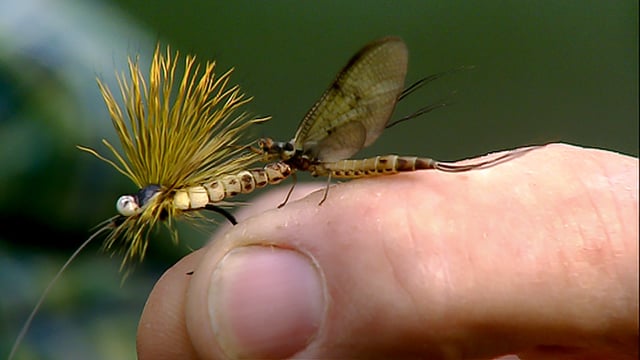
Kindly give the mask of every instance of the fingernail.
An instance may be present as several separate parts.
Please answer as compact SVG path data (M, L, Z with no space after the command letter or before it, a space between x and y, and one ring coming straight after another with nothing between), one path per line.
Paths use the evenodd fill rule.
M324 282L315 263L307 256L295 251L278 248L257 246L234 249L223 258L212 275L208 297L210 318L212 322L212 327L225 354L232 358L282 358L291 356L305 348L315 335L324 317L325 307Z

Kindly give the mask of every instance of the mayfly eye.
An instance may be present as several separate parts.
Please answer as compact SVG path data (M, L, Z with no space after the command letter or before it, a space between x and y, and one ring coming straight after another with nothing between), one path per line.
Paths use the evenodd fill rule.
M116 208L119 213L124 216L131 216L136 214L140 212L140 207L136 200L135 196L129 195L122 195L117 201Z

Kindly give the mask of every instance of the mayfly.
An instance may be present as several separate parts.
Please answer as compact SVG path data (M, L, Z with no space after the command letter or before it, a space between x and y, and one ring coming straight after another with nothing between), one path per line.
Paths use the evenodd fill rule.
M293 139L288 142L276 142L269 138L260 139L255 152L263 155L263 161L288 164L294 177L294 183L281 206L287 202L295 184L295 171L309 171L312 176L327 176L329 181L332 177L349 179L428 169L435 169L447 172L461 172L493 165L518 155L522 151L512 151L493 159L464 165L441 162L428 158L390 155L354 160L349 158L363 148L372 144L384 130L403 121L414 118L446 104L435 104L421 109L410 115L390 123L389 120L398 102L421 86L449 72L445 72L422 79L403 90L407 71L408 51L404 42L398 37L385 37L369 43L351 58L316 104L312 106L301 122ZM326 200L329 186L327 186L320 204Z
M289 175L289 166L283 163L271 163L262 168L248 169L259 159L259 155L247 150L250 144L245 135L251 125L269 120L266 118L251 118L245 113L239 113L240 108L251 100L242 94L238 86L228 86L232 69L219 76L215 76L215 63L209 62L202 68L195 63L195 57L187 56L183 69L177 69L179 54L172 55L168 46L164 55L158 45L152 59L148 83L144 78L138 60L129 59L128 79L123 73L117 76L124 107L124 112L107 86L98 78L98 84L122 147L123 155L107 140L102 141L115 160L110 159L87 147L77 147L104 161L131 180L139 190L136 194L120 196L116 204L118 214L103 222L98 228L70 257L47 287L29 316L15 342L9 357L13 357L33 318L53 285L70 263L86 245L99 235L106 233L105 249L124 251L122 267L136 259L142 260L147 249L149 232L163 222L177 241L174 220L180 217L194 218L203 216L195 210L207 209L220 213L235 225L234 217L221 207L229 204L222 200L243 193L249 193L255 189L280 182ZM174 84L176 70L184 72L179 84Z

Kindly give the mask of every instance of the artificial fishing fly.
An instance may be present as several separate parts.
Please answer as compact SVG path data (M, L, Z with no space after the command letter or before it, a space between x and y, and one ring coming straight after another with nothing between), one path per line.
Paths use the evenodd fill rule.
M109 88L98 78L98 84L120 142L122 153L106 140L102 141L115 160L102 155L94 149L82 146L77 147L104 161L131 180L139 190L134 194L120 196L116 203L118 214L99 225L96 231L73 253L48 286L32 311L13 345L9 358L13 358L32 320L52 286L71 262L86 245L101 234L106 234L105 249L124 251L122 267L134 260L142 260L148 245L148 234L158 223L164 223L176 241L177 237L174 220L182 217L193 218L199 216L197 210L206 209L216 211L235 224L235 218L219 205L230 205L223 200L238 194L251 192L268 184L276 184L289 176L290 167L283 163L271 163L262 168L248 169L261 157L248 149L251 142L246 139L247 130L254 124L266 121L269 117L251 118L239 109L251 100L243 95L238 86L228 86L232 69L216 77L214 62L209 62L202 68L197 65L193 56L186 56L183 69L178 69L179 53L172 54L168 46L165 53L157 46L150 66L149 81L145 79L138 60L129 59L128 79L123 73L117 76L124 107L124 111L119 105ZM176 84L176 70L183 72L182 78Z
M136 258L142 259L147 247L149 230L162 221L176 238L174 219L180 216L192 216L194 210L204 208L210 204L208 188L219 185L222 177L244 170L256 161L256 157L244 151L245 145L240 143L250 125L267 120L267 118L250 119L245 113L237 114L240 107L250 101L240 91L238 86L228 86L231 70L216 78L215 63L207 63L201 74L193 56L186 56L183 77L179 84L175 84L175 73L179 58L178 52L172 55L168 47L165 55L157 46L151 65L148 85L137 60L129 60L129 80L123 75L117 76L125 109L124 114L108 87L98 79L98 84L122 147L123 155L108 141L102 140L116 160L111 160L91 148L79 147L111 165L135 184L139 190L136 194L120 196L115 205L119 214L103 226L113 229L107 236L105 247L110 250L118 240L123 245L124 255L123 264ZM217 186L216 200L220 201L229 195L223 186Z
M143 257L148 243L148 232L162 221L177 240L174 219L180 217L192 217L200 215L194 210L208 209L221 213L235 225L235 219L218 205L226 205L223 200L241 193L248 193L269 183L277 183L286 167L270 165L261 169L247 169L258 160L256 154L247 150L249 143L242 143L250 126L268 120L268 118L249 118L246 113L238 113L239 108L251 100L242 94L238 86L228 86L231 70L218 77L214 73L215 63L207 63L201 74L193 56L186 57L183 77L175 90L174 78L179 55L172 55L169 48L164 56L158 47L153 57L148 85L145 81L137 61L129 60L129 81L121 74L118 79L125 107L126 117L109 89L98 79L98 84L108 109L123 150L123 155L108 141L102 140L117 161L111 160L91 148L79 146L81 150L88 152L109 164L132 181L139 189L138 193L120 196L115 205L119 214L108 221L104 226L113 230L107 236L105 247L110 250L117 241L122 243L125 253L123 265L132 260Z

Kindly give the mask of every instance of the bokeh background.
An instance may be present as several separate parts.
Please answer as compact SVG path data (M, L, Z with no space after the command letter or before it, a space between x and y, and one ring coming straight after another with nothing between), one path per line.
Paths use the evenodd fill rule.
M126 56L139 54L146 65L157 41L174 49L197 55L201 61L216 60L221 69L235 67L234 82L255 99L246 109L258 115L273 115L273 120L259 127L255 136L270 136L284 140L291 139L299 120L322 93L348 58L367 42L385 35L403 36L411 52L408 82L462 65L474 65L476 69L453 74L428 85L399 105L398 116L452 95L455 104L389 130L361 155L397 153L453 160L533 143L560 141L638 156L638 2L634 0L606 1L401 1L254 2L105 0L1 0L0 9L0 354L4 358L32 306L67 256L89 235L92 227L115 213L114 201L121 194L137 190L111 167L74 148L78 143L101 149L100 138L115 139L112 127L95 82L96 75L115 86L114 72L125 70ZM182 226L180 246L173 245L161 231L153 240L148 256L124 282L118 270L121 258L102 253L98 242L92 245L74 262L46 300L18 354L18 359L135 359L135 326L153 282L180 257L207 241L207 232Z

